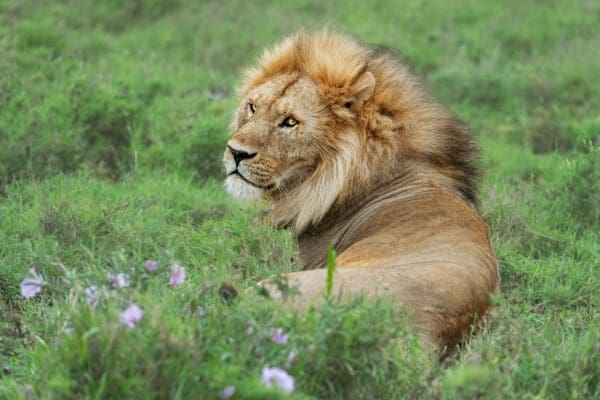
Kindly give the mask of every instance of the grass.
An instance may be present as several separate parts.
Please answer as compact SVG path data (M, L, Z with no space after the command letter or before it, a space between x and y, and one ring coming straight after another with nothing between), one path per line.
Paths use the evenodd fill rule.
M600 47L600 8L595 1L423 2L304 1L204 2L153 0L70 1L0 0L0 365L0 398L216 398L226 386L235 385L234 399L284 398L283 392L262 385L259 378L265 365L283 368L296 379L292 398L512 398L600 398L600 115ZM502 293L484 331L441 364L423 352L407 322L396 316L390 304L359 299L346 306L327 299L323 308L300 315L279 307L254 289L256 281L302 268L292 234L263 223L261 206L247 208L231 200L221 189L220 160L227 139L228 121L236 104L235 89L242 67L252 63L261 49L302 26L320 27L328 24L367 41L393 47L426 79L431 91L469 123L483 150L480 212L489 224L501 267ZM33 265L47 282L40 295L28 301L19 295L19 285ZM134 330L119 322L119 312L134 302L146 312ZM177 262L187 269L183 286L168 286L170 265ZM111 288L107 275L127 272L131 282L128 288ZM290 336L287 344L272 343L270 328L281 328ZM93 284L99 288L99 299L90 305L83 290ZM143 267L146 259L158 260L158 269L152 273Z

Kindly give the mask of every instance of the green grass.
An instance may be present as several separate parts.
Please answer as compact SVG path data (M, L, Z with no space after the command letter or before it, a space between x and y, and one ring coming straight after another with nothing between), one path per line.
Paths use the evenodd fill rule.
M0 399L127 398L215 398L229 384L237 387L233 399L283 398L283 393L260 384L260 374L264 366L283 367L297 380L293 398L511 398L600 398L600 74L600 5L595 1L502 2L450 1L281 1L66 1L0 1ZM291 232L278 230L262 221L262 206L246 207L231 200L222 190L220 161L228 133L228 121L236 104L235 87L244 66L253 63L262 48L303 26L328 26L350 33L365 41L394 47L426 81L432 92L468 122L482 147L486 174L481 184L480 211L490 226L501 268L502 292L485 330L442 364L424 353L409 325L394 313L393 305L359 299L346 306L327 299L322 309L297 315L265 298L254 288L257 281L302 268ZM33 265L48 283L37 298L22 299L18 286ZM119 313L130 303L138 303L146 313L135 330L119 322ZM170 264L177 262L187 268L187 281L180 287L168 286ZM128 272L132 285L121 290L109 287L107 275ZM270 328L281 328L290 335L288 344L272 343ZM83 290L93 284L100 289L100 299L90 307ZM143 266L146 259L158 260L158 271L148 272Z

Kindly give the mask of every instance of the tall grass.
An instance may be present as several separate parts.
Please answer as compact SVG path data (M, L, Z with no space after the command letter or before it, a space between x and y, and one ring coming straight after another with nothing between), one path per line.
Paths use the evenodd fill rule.
M264 367L280 367L296 380L292 398L600 398L599 294L600 280L600 96L600 7L596 1L423 2L361 1L204 2L151 0L93 2L89 1L0 1L0 398L218 398L225 387L234 386L233 399L285 398L285 393L260 381ZM262 205L247 207L234 202L222 191L220 161L228 133L228 122L236 105L235 88L244 65L252 64L260 50L302 26L319 27L326 25L393 48L423 77L433 93L469 123L483 150L480 212L489 224L502 271L502 289L485 330L440 364L422 350L409 324L389 304L358 299L343 305L329 298L322 308L298 314L262 296L255 282L302 268L293 235L264 222ZM45 281L39 296L23 299L19 287L33 265ZM145 312L133 329L121 322L121 312L134 303ZM182 286L169 285L171 267L177 263L187 270ZM109 275L128 274L128 287L114 287ZM147 259L158 262L155 272L144 268ZM278 331L287 339L273 338Z

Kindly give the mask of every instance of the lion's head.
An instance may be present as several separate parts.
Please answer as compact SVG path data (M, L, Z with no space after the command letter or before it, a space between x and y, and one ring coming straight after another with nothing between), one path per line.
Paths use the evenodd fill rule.
M469 202L474 202L474 179L476 171L472 164L474 148L460 121L426 95L415 78L389 51L362 45L343 35L325 31L315 33L301 32L285 40L275 48L264 53L258 67L249 69L240 91L242 101L232 124L233 134L225 152L224 163L227 175L226 189L235 196L247 199L266 197L274 203L270 214L277 223L294 226L297 233L318 222L331 210L359 200L372 191L408 173L429 177L431 183L451 189Z

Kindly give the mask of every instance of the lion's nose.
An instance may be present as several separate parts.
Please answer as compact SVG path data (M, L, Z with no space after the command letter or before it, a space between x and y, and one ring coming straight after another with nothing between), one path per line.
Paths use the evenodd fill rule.
M242 160L246 159L250 159L256 156L258 154L256 153L252 153L252 154L242 150L238 150L233 148L233 147L229 145L226 147L228 147L235 161L237 167Z

